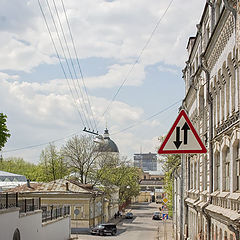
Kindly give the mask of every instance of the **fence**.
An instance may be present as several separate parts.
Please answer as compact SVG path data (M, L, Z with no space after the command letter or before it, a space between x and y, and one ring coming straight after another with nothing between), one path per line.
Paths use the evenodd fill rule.
M19 193L0 193L0 209L6 209L10 208L19 207L20 209L20 213L32 211L36 210L41 208L41 205L40 198L23 199L19 199L18 194Z
M21 199L18 201L18 205L20 208L20 213L28 212L33 211L40 209L41 209L41 205L40 198L33 198L29 199Z
M43 211L42 214L42 222L44 222L55 219L65 216L70 214L70 206L65 206L61 208L53 208L52 206L51 210L47 211Z
M9 208L18 207L18 195L14 193L8 194L10 193L1 193L0 196L0 209L5 209Z

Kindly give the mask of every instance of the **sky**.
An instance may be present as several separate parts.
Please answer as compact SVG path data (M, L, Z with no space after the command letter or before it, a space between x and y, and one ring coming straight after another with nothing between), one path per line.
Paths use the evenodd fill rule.
M186 45L189 37L196 35L196 25L199 21L206 1L192 0L83 0L20 0L0 0L0 111L7 115L7 126L10 131L11 136L2 151L3 157L20 157L29 162L38 163L41 151L51 142L60 148L73 135L89 134L82 131L84 127L102 134L107 126L111 138L117 145L122 156L133 158L133 153L146 152L156 152L160 146L157 138L166 135L178 114L178 110L185 93L182 71L187 57Z

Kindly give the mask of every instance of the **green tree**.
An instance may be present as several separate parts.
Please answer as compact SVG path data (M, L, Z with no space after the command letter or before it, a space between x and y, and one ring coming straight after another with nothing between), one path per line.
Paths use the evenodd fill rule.
M128 164L125 162L121 162L118 166L114 167L112 167L106 166L99 170L100 182L105 186L104 189L106 193L111 193L111 186L114 185L118 187L119 187L119 193L120 203L122 203L130 199L134 196L136 197L139 193L140 188L139 185L139 172L138 168L133 167Z
M38 165L24 161L22 158L10 157L11 158L2 159L0 166L0 170L13 173L22 175L26 176L26 178L31 180L32 181L38 181L39 179L40 174L39 173L40 170Z
M42 152L40 156L40 166L39 173L41 177L39 178L43 181L52 181L58 179L60 179L67 175L68 175L68 171L67 166L64 160L64 158L60 151L57 150L56 146L50 143Z
M2 113L0 113L0 152L6 143L8 138L11 136L7 127L6 122L7 116Z
M180 155L175 154L173 155L168 155L161 161L162 163L163 168L164 172L164 183L165 181L164 188L168 198L168 202L167 205L169 210L169 214L171 217L172 213L172 197L173 178L173 174L175 170L179 167L181 163L181 159Z

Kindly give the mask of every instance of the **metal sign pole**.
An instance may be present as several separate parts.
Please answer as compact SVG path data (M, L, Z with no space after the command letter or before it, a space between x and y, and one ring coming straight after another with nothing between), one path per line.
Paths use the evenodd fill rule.
M183 240L184 238L184 216L183 218L184 214L184 167L185 163L184 165L186 158L186 154L182 154L181 157L181 176L180 183L181 181L180 192L180 240Z

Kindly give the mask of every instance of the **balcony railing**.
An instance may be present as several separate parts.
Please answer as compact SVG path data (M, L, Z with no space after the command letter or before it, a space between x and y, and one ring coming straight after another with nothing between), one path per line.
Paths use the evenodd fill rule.
M42 214L42 222L50 221L51 220L58 219L58 218L66 216L70 214L70 206L63 206L65 207L57 208L52 208L51 210L47 211L43 211Z

